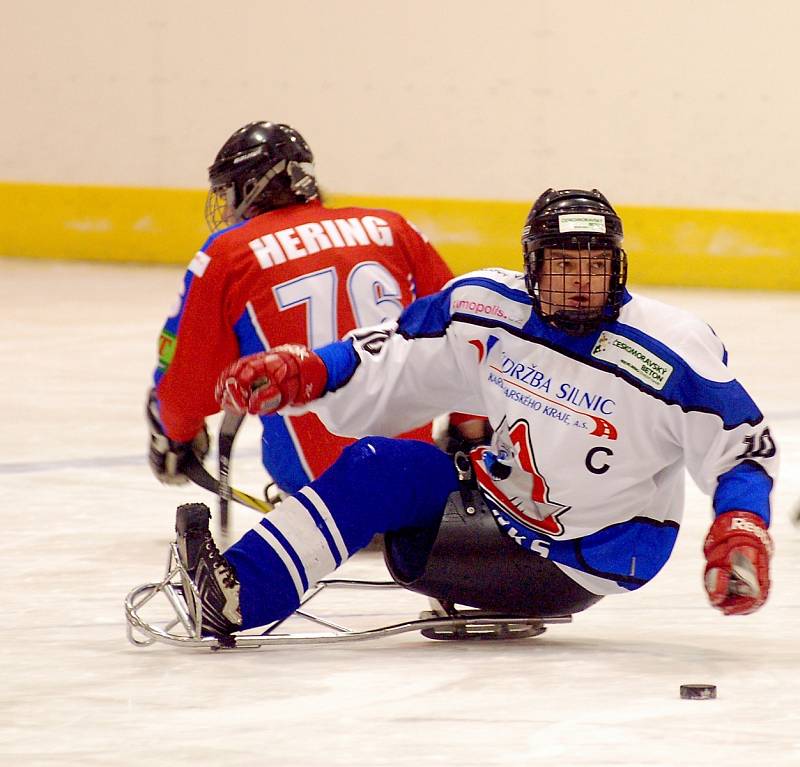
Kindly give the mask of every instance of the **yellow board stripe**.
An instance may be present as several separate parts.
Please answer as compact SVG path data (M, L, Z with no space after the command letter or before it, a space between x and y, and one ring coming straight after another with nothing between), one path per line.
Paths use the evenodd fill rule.
M168 189L24 184L0 184L0 210L4 211L0 224L0 254L12 256L111 261L149 262L187 264L208 235L203 217L205 193L201 191Z
M20 257L187 264L208 235L203 218L204 190L0 183L0 255ZM625 244L630 257L631 283L787 290L800 290L800 213L708 210L647 207L619 207L626 231ZM519 269L521 262L519 236L530 202L518 202L328 195L330 204L387 208L401 212L427 234L457 274L488 265Z

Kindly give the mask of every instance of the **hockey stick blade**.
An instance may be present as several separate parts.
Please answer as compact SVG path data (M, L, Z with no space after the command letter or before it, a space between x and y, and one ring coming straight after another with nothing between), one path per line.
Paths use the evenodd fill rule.
M194 454L190 454L183 469L186 476L198 486L222 497L225 489L220 481L211 475ZM265 515L274 509L273 505L266 501L257 498L235 488L228 486L227 491L231 500Z

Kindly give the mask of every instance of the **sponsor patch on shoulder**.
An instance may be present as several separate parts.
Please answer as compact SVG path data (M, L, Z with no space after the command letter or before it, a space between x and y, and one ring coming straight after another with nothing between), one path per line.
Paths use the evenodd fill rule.
M187 269L198 277L202 278L211 259L207 254L202 251L197 251Z
M653 353L645 347L624 336L603 330L591 354L595 358L608 362L620 368L659 391L664 387L673 371L673 366Z
M464 286L454 290L451 296L451 314L459 313L476 315L485 318L495 319L520 327L525 324L530 314L530 310L520 303L491 292L475 290L472 286Z

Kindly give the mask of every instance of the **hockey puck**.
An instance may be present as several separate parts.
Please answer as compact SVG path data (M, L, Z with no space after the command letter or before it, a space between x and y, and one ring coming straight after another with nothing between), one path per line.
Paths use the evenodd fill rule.
M687 684L680 686L680 697L683 699L692 699L697 700L712 699L716 699L716 686L705 684Z

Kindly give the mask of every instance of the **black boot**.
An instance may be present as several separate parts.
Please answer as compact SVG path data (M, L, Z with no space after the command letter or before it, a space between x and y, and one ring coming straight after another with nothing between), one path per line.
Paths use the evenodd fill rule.
M241 628L242 620L239 605L240 586L232 567L218 549L209 530L210 512L207 506L201 503L192 503L179 506L176 513L177 548L181 562L199 595L202 608L202 623L201 632L203 636L220 636L229 635ZM189 584L186 584L186 599L192 621L197 627L198 621L196 600L191 597Z

